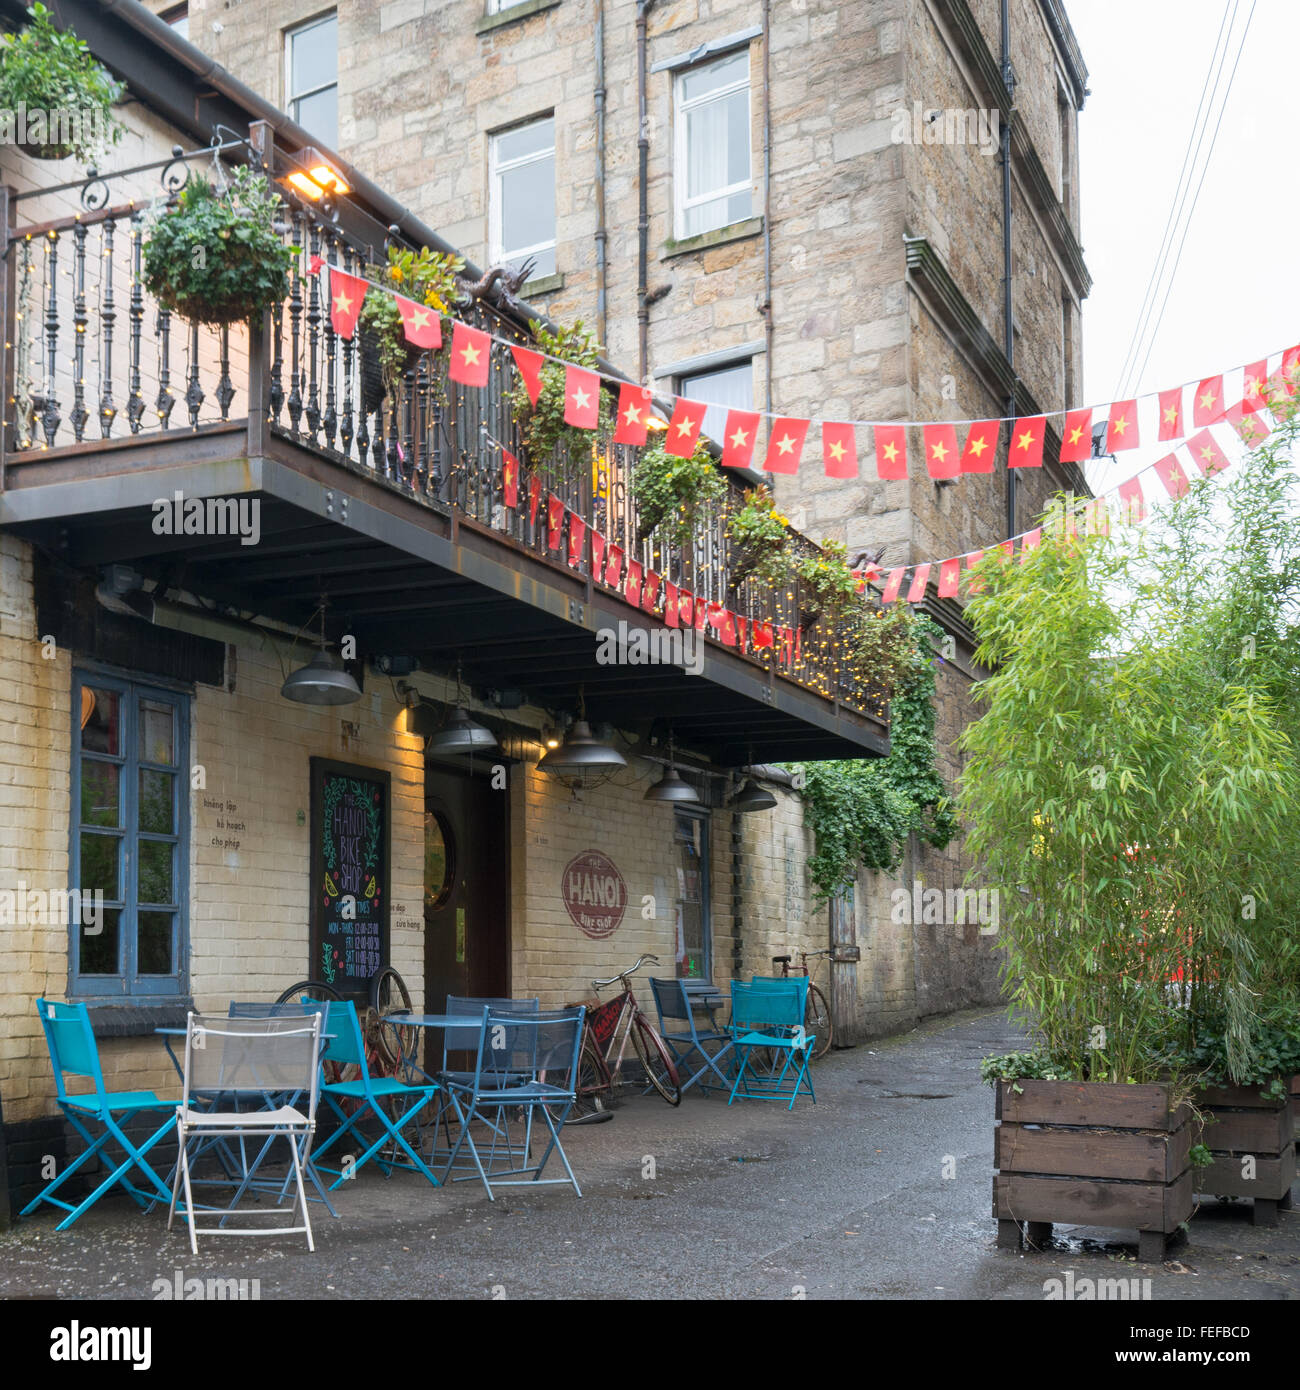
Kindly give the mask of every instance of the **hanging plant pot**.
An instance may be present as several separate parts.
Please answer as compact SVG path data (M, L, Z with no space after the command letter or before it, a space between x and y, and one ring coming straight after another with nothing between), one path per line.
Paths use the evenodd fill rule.
M691 543L698 523L707 513L708 509L719 505L726 493L726 483L703 442L699 443L690 458L682 459L667 453L659 437L643 449L634 470L633 481L638 522L637 541L641 544L655 534L664 547L685 547Z
M357 333L362 409L367 414L379 409L390 390L384 372L384 331L364 320L359 323ZM400 370L395 373L399 377L414 369L424 350L404 343L401 349Z

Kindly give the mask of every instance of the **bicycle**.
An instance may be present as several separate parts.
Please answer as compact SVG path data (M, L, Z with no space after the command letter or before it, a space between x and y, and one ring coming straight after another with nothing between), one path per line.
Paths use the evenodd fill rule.
M392 966L377 970L368 980L368 1005L357 1010L365 1046L367 1066L373 1077L392 1077L405 1070L418 1045L418 1029L402 1026L394 1020L412 1012L411 997L402 977ZM345 998L336 988L322 981L302 980L287 988L275 1002L282 1005L310 998L339 1003ZM336 1074L325 1071L329 1081L356 1079L328 1061Z
M670 1106L681 1104L680 1078L668 1048L637 1002L628 977L646 963L659 964L657 957L644 953L632 967L605 980L592 980L594 993L617 983L623 987L616 997L589 1008L585 1022L575 1085L576 1099L569 1113L567 1124L586 1123L612 1118L612 1112L607 1106L621 1081L623 1062L629 1038L649 1084ZM564 1107L556 1107L552 1113L557 1122Z
M829 1005L824 995L817 986L810 981L805 1007L804 1028L807 1034L815 1037L816 1041L813 1052L813 1060L819 1060L830 1050L833 1040L833 1025ZM813 952L800 951L801 969L793 972L790 967L792 956L786 955L771 958L773 966L780 965L782 978L809 977L808 960L833 955L833 950L829 948Z

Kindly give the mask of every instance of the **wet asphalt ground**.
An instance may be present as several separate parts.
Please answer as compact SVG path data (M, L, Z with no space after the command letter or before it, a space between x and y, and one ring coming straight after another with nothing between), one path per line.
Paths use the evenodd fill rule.
M257 1279L260 1299L808 1299L1043 1300L1051 1278L1149 1278L1154 1300L1300 1300L1300 1211L1282 1212L1276 1229L1252 1226L1247 1203L1201 1205L1188 1239L1161 1266L1136 1263L1136 1234L1057 1226L1052 1247L1034 1254L997 1251L991 1209L993 1096L977 1075L980 1058L1018 1044L1002 1012L983 1009L932 1021L904 1035L832 1054L814 1068L818 1104L800 1100L794 1113L775 1103L726 1104L726 1096L690 1093L676 1110L654 1097L628 1099L610 1122L565 1131L566 1147L584 1196L563 1187L507 1190L490 1203L477 1180L435 1190L413 1173L386 1179L372 1164L337 1194L338 1220L313 1203L316 1251L309 1254L301 1237L206 1241L193 1257L180 1221L169 1235L163 1209L144 1215L122 1199L103 1200L66 1233L55 1232L56 1213L27 1218L0 1236L0 1298L153 1299L157 1280Z

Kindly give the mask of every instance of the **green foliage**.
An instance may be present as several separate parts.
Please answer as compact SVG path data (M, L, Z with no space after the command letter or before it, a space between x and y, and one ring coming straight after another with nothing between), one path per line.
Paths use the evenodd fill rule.
M1030 1049L985 1057L980 1063L980 1078L985 1083L991 1085L1003 1080L1014 1082L1023 1079L1061 1080L1068 1079L1063 1068L1052 1059L1048 1053L1040 1048Z
M819 619L824 619L827 625L838 624L856 603L858 598L857 580L847 562L847 550L844 544L831 539L824 539L819 552L803 555L795 562L794 571L800 582L800 598L801 620L806 628Z
M81 113L83 120L71 129L75 137L67 144L41 146L35 153L47 158L62 158L73 155L86 162L101 153L100 143L90 137L95 124L113 144L120 140L124 128L111 111L127 89L92 57L89 47L70 30L61 31L54 27L51 11L38 2L26 10L31 22L15 35L6 35L0 45L0 108L15 111L22 105L29 111Z
M641 452L633 474L640 540L655 533L664 546L685 546L689 544L700 516L720 504L727 491L726 482L702 440L689 458L680 458L666 452L662 436L657 436Z
M1196 1075L1208 1082L1223 1085L1260 1086L1266 1099L1282 1099L1288 1094L1290 1078L1300 1073L1300 1010L1285 1005L1270 1009L1257 1019L1251 1031L1251 1047L1245 1064L1233 1070L1228 1056L1230 1035L1223 1015L1202 1016L1197 1019L1194 1041L1173 1054L1172 1065L1181 1071Z
M891 705L891 748L887 758L802 764L804 820L814 831L815 849L807 868L817 891L817 903L827 900L865 870L891 872L901 861L908 836L914 833L933 846L944 847L958 829L943 782L934 766L934 709L935 673L930 641L937 630L929 619L912 617L904 604L896 607L909 617L897 629L902 647L898 662L902 674Z
M234 172L228 190L220 194L202 177L193 177L180 194L177 206L157 219L144 246L144 275L146 287L164 306L190 320L217 325L245 321L289 295L288 273L295 254L274 228L280 204L266 177L243 166Z
M535 319L528 325L538 351L560 361L545 363L540 374L540 389L536 407L530 402L524 381L517 381L510 395L511 405L520 426L530 466L544 474L561 473L564 461L591 461L597 434L608 430L612 423L612 410L607 393L602 389L599 396L599 423L596 432L565 423L565 363L593 370L597 367L600 348L582 321L550 331Z
M1189 1150L1189 1160L1192 1167L1197 1168L1204 1168L1212 1166L1214 1159L1213 1153L1208 1146L1203 1143L1198 1143L1191 1146Z
M749 577L776 587L788 580L790 541L789 520L776 511L774 496L766 486L760 486L745 493L743 506L732 513L727 522L727 535L730 542L730 586L733 592Z
M980 885L1001 893L1005 979L1014 1008L1035 1020L1041 1045L1071 1080L1156 1081L1186 1065L1203 1027L1214 1027L1224 1070L1234 1081L1254 1074L1268 1046L1260 1015L1296 985L1283 980L1285 947L1294 963L1294 883L1286 883L1297 860L1296 630L1300 599L1294 478L1282 453L1295 437L1292 426L1278 446L1260 451L1227 483L1198 480L1162 523L1073 538L1050 526L1023 564L1008 565L992 554L978 566L983 586L965 610L981 641L975 658L994 673L974 690L986 712L962 734L968 758L959 801Z
M365 277L382 290L391 290L442 312L446 311L457 295L456 277L464 270L464 260L458 256L434 252L423 246L418 252L390 244L386 266L366 266ZM408 354L417 351L407 343L400 311L391 293L367 292L358 321L374 335L380 369L386 389L391 392L396 388L408 366Z

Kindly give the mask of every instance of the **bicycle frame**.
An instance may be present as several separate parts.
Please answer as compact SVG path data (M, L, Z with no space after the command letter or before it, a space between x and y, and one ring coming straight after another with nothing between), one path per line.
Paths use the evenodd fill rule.
M607 1044L602 1050L597 1039L597 1049L601 1054L612 1085L616 1085L621 1077L621 1070L634 1022L640 1011L629 981L626 975L619 975L622 988L619 1013ZM619 1044L615 1057L615 1043Z

